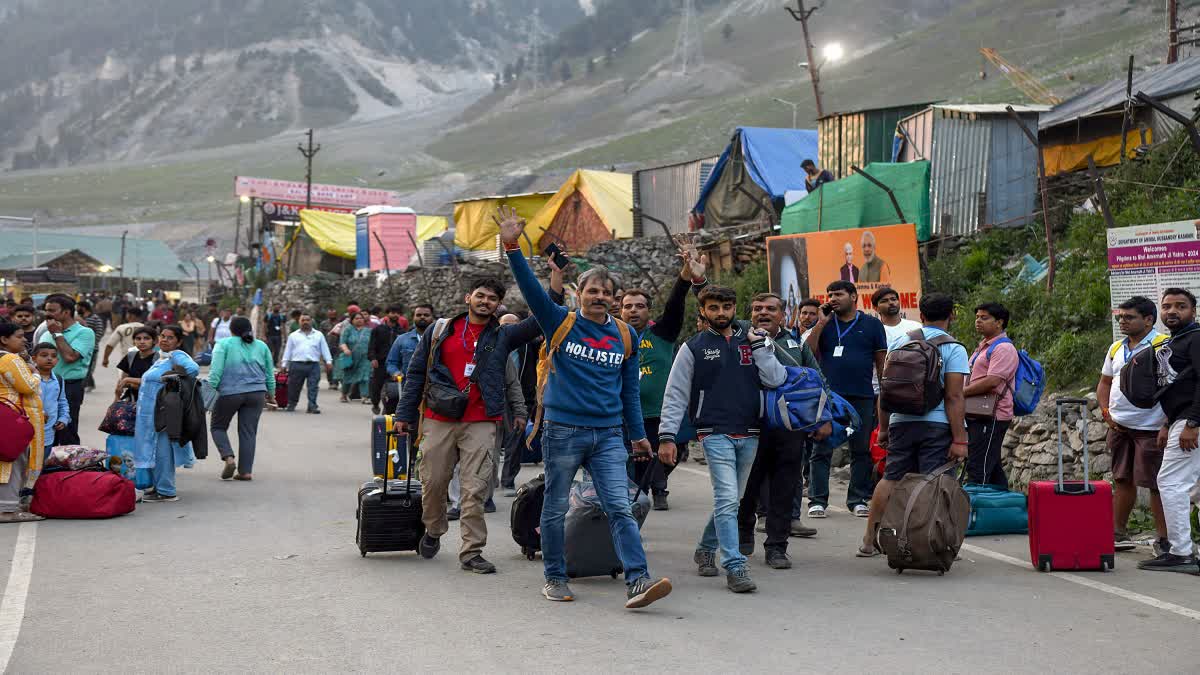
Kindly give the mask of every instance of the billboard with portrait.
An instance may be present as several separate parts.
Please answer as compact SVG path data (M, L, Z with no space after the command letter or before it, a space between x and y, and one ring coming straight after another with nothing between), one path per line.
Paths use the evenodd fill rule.
M813 298L825 303L827 284L838 279L854 282L858 289L860 309L874 313L870 297L883 286L894 288L900 296L903 317L918 320L918 305L921 292L921 276L915 224L902 224L877 227L775 236L767 239L768 269L771 291L784 299L788 325L792 325L800 303L804 298Z

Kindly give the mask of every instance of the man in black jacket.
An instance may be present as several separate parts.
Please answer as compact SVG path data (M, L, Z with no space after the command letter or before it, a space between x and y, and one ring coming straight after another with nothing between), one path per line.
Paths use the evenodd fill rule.
M1174 380L1159 400L1168 422L1159 433L1158 446L1165 449L1157 479L1170 547L1154 558L1139 562L1138 567L1143 570L1181 572L1192 574L1200 572L1191 537L1189 490L1200 480L1200 453L1196 450L1200 442L1200 379L1194 369L1200 368L1200 327L1196 322L1196 298L1190 291L1180 288L1169 288L1164 291L1160 311L1163 323L1171 332L1171 340L1159 350L1159 354L1169 354L1168 364Z
M404 332L400 325L400 320L403 314L403 308L397 305L387 307L386 313L379 325L372 329L369 339L368 355L372 368L370 387L370 397L373 414L379 415L382 393L388 377L386 363L389 351L396 338Z
M433 558L440 549L440 537L448 530L447 503L448 488L456 465L460 467L462 543L458 554L462 569L482 574L495 573L495 566L481 556L487 535L483 508L493 471L492 451L505 410L507 356L518 332L539 329L534 321L501 328L495 314L506 290L498 279L484 279L474 283L465 300L467 311L451 319L441 319L426 330L410 361L396 415L396 429L403 434L419 423L421 455L419 470L422 481L422 508L426 531L418 550L425 559Z

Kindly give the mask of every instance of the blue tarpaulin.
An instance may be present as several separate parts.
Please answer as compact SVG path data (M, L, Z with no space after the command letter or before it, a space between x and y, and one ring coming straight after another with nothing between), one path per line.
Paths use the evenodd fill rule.
M805 159L818 160L818 131L806 130L748 127L738 127L729 145L724 151L703 188L694 210L698 213L703 213L710 194L720 181L733 151L738 144L748 177L773 199L782 199L786 191L804 189L805 173L800 164Z

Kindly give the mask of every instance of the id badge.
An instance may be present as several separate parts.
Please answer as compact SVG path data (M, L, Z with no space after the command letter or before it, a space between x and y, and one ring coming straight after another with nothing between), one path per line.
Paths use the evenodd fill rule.
M467 363L464 368L464 377L471 377L475 369L476 364L472 363Z
M833 357L842 357L844 349L842 345L839 345L834 348L833 353Z

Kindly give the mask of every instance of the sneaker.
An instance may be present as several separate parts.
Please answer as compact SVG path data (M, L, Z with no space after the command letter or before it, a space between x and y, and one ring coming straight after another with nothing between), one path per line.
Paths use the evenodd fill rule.
M495 565L486 561L481 555L477 555L466 561L461 562L461 569L479 574L488 574L495 573L496 569Z
M727 575L727 586L733 593L746 593L755 591L758 588L749 575L748 570L744 567L740 567L730 571Z
M556 580L548 580L544 586L542 592L544 597L550 601L561 602L570 602L574 600L574 595L566 581Z
M666 493L656 494L652 495L653 505L653 510L658 511L665 511L669 510L669 507Z
M173 502L180 500L177 495L165 495L155 492L143 496L143 503L150 503Z
M435 538L426 533L422 537L418 546L418 551L422 558L431 559L436 556L440 549L440 538Z
M766 533L767 529L766 524L766 517L759 515L757 519L755 531L759 533Z
M295 412L297 406L291 405L288 406L284 408L285 413L286 412Z
M870 511L868 506L864 504L858 504L853 509L853 515L860 518L868 518L870 514Z
M784 550L772 548L766 550L766 564L773 569L792 569L792 564L790 559Z
M1114 547L1116 551L1128 551L1136 548L1136 543L1132 540L1127 532L1119 531L1114 532Z
M814 504L809 507L808 514L809 518L826 518L826 510L824 506Z
M1138 569L1150 571L1162 571L1186 573L1195 575L1200 574L1200 566L1195 556L1180 556L1167 552L1155 558L1141 561L1137 564Z
M1164 538L1160 538L1155 540L1152 544L1152 550L1155 557L1161 556L1164 553L1169 552L1171 547L1168 539Z
M640 577L627 587L627 601L624 608L630 609L643 608L669 595L672 589L671 583L667 577L652 581L650 577Z
M371 411L372 410L372 415L378 415L380 414L381 410L379 405L372 405Z
M789 535L795 537L801 537L806 538L815 536L818 532L817 529L809 527L803 524L801 520L798 518L791 521Z
M496 513L497 509L496 505L493 499L488 499L484 505L484 513Z
M321 414L321 410L318 408L309 408L305 411L309 414L312 414L317 415Z
M718 576L719 572L716 566L716 555L714 551L709 551L701 549L697 549L694 554L694 561L698 566L698 575L704 577L713 577Z
M456 521L460 519L461 514L460 509L456 508L452 508L447 510L447 521Z
M237 468L235 462L225 462L220 477L223 480L231 480L236 472Z

